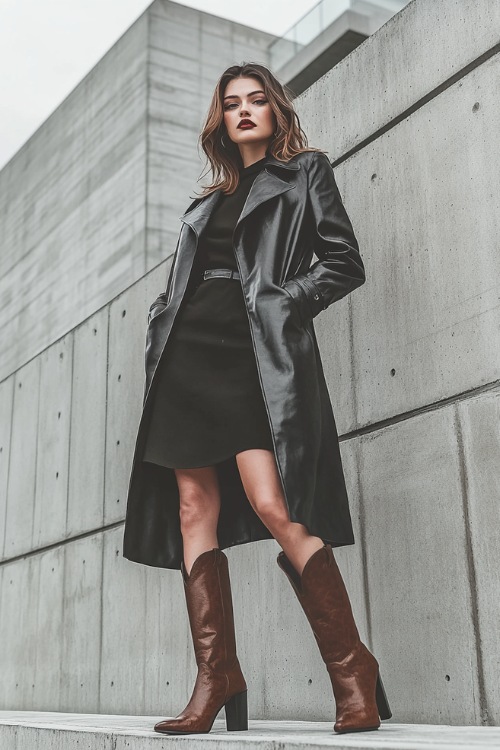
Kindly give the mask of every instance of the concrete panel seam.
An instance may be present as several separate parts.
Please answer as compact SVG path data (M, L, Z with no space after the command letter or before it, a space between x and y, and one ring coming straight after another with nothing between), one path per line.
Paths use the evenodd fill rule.
M10 557L0 561L0 567L16 563L21 560L25 560L53 549L68 545L90 536L94 536L98 534L102 534L124 524L124 519L119 520L104 526L81 533L63 540L59 540L50 544Z
M5 486L6 494L6 499L4 511L4 526L2 542L0 552L3 559L5 551L7 520L7 512L9 492L10 465L11 453L9 448L9 459L7 463L7 477ZM12 383L11 390L12 392L10 400L11 404L10 418L9 435L10 442L12 438L14 410L15 386L15 377L12 375Z
M393 416L385 419L370 423L365 426L354 429L339 436L339 441L341 442L355 438L362 435L370 434L387 427L410 419L424 413L435 411L453 404L469 400L478 396L479 394L500 389L500 380L496 380L491 382L453 395L442 399Z
M42 379L42 364L40 359L38 366L38 391L37 414L37 418L35 432L36 436L35 447L34 478L35 478L34 485L32 509L31 547L33 547L34 542L35 524L36 495L37 493L37 481L36 483L38 464L38 456L39 444L38 435L40 420L41 381Z
M62 563L63 567L62 576L62 606L61 629L61 634L64 634L66 629L66 620L67 608L64 606L65 602L67 563L67 551L65 548L63 555ZM61 659L61 664L59 670L59 689L58 702L59 710L61 707L61 698L63 694L65 674L63 664L63 659ZM63 654L64 637L62 637L62 643L61 654ZM69 459L69 450L68 452L68 461ZM69 497L68 493L67 497ZM73 350L74 352L74 345Z
M101 557L100 580L100 610L99 614L100 618L99 629L99 642L98 665L97 694L97 702L98 710L101 711L101 702L102 670L103 640L103 618L104 596L104 548L105 550L104 538L101 538ZM108 325L108 337L109 335L109 323ZM117 524L112 525L116 526Z
M106 461L107 455L108 410L109 382L109 361L111 314L111 303L107 309L106 351L106 365L105 376L106 380L105 389L105 403L104 407L106 412L104 420L104 431L103 446L104 456L103 483L102 506L101 519L104 524L106 510L105 505L107 488L106 483L107 473L106 469L107 465Z
M12 371L0 380L0 384L19 371L29 363L44 353L51 347L57 345L67 336L70 331L74 332L87 323L93 317L106 308L111 306L117 299L128 292L134 286L145 278L148 274L153 273L161 264L166 263L173 254L172 252L168 257L162 260L153 267L147 271L145 275L139 279L136 279L118 293L110 300L105 303L88 315L85 319L81 321L72 329L67 330L40 350L36 352Z
M354 329L352 304L352 299L349 293L347 300L347 311L348 327L349 349L349 353L351 376L351 397L353 405L352 409L352 413L354 416L354 424L358 426L358 403L356 387L355 368L354 343Z
M72 422L73 408L73 395L74 373L75 345L74 334L72 334L72 351L70 379L70 386L69 409L68 423L69 427L68 432L67 467L66 498L65 530L65 534L67 535L68 523L68 505L70 494L70 482L71 460L71 448L72 430L73 426ZM63 573L63 580L64 578L64 571Z
M403 414L354 430L339 437L339 442L353 439L359 436L371 434L384 428L412 418L421 414L443 408L449 405L475 398L479 394L500 389L500 379L490 384L484 385L461 394L449 398ZM102 533L124 524L125 518L120 520L55 542L5 559L0 561L0 566L7 565L47 551L47 550L77 541L86 537ZM104 508L105 488L103 494L103 514ZM109 324L108 326L108 343L109 341ZM105 475L104 477L104 489L105 487Z
M149 182L150 170L149 166L150 152L150 106L151 84L150 66L151 62L151 47L150 43L151 31L151 12L147 13L147 24L146 31L147 43L146 58L144 68L146 78L145 85L146 91L145 96L146 100L145 109L145 160L144 169L145 173L144 192L144 205L145 223L143 257L143 275L145 275L147 270L148 245L149 235L149 218L150 214L149 197Z
M479 698L479 707L481 724L488 725L492 723L489 716L481 644L481 631L479 619L479 604L477 594L477 575L472 543L472 537L469 510L469 487L466 452L464 446L462 426L458 409L454 403L453 415L456 433L459 462L460 481L464 519L466 546L466 556L467 572L470 590L472 623L474 632Z
M142 680L142 695L141 712L145 711L146 704L147 666L147 651L148 643L146 627L142 629L143 647L142 672L143 677ZM144 583L143 588L143 600L144 622L148 623L148 594L147 575L143 569L143 579ZM101 590L104 588L102 585Z
M36 611L34 621L36 624L36 632L39 632L40 600L43 594L42 589L41 573L43 565L39 564L37 566L37 586ZM34 691L37 681L37 661L38 663L37 654L38 650L41 646L45 647L45 644L41 644L39 639L35 646L35 654L33 674L33 680L32 687L33 693L31 697L31 702L33 702L34 695Z
M354 452L356 463L356 483L359 501L359 522L361 555L363 578L363 588L365 604L367 629L367 639L369 648L373 651L372 628L372 619L370 595L368 580L368 570L367 547L364 506L364 498L361 478L360 463L363 459L363 455L361 450L360 441L356 441L354 448Z
M391 130L399 124L456 83L489 59L500 52L500 43L498 43L466 65L459 71L455 73L431 91L426 94L392 119L389 123L377 129L369 136L365 138L352 148L347 151L338 158L332 161L332 166L335 168Z

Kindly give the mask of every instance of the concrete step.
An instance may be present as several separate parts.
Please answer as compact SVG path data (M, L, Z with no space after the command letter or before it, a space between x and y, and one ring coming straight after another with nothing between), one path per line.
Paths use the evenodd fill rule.
M328 747L364 750L468 750L500 748L500 727L490 727L383 723L377 731L342 734L334 734L332 722L249 720L249 731L227 732L224 719L216 719L209 734L178 736L157 734L151 727L164 716L137 716L18 711L0 711L0 750L95 750L146 750L163 747L198 749L202 747L229 750L287 750L292 747L313 750Z

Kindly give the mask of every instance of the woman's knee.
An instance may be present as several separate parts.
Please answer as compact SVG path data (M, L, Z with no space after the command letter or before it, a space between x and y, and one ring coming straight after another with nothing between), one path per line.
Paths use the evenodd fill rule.
M254 510L266 526L275 528L285 526L288 522L288 513L281 496L271 493L264 493L258 497L254 497L252 503Z
M216 479L209 471L199 471L197 475L193 470L176 470L179 489L179 516L182 529L188 529L212 522L218 518L220 507L219 489Z

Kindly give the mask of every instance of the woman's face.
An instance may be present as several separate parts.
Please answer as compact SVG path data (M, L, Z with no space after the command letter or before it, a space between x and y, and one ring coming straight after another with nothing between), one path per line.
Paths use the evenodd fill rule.
M250 77L232 79L227 85L223 96L224 122L231 140L235 142L241 149L253 151L255 146L262 146L266 149L275 129L275 116L265 95L262 85L258 79ZM250 120L255 127L242 128L237 126L244 120Z

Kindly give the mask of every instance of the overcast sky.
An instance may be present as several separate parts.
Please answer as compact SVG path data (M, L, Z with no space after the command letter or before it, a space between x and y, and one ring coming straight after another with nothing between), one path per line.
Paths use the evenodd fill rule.
M86 0L82 2L63 0L0 0L0 170L5 164L106 52L152 2L144 0ZM238 2L227 0L191 0L182 4L233 20L280 36L315 4L318 0L272 0L265 2Z

